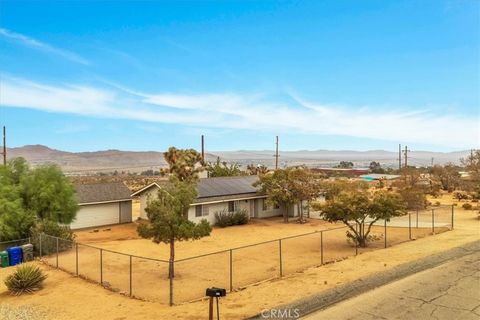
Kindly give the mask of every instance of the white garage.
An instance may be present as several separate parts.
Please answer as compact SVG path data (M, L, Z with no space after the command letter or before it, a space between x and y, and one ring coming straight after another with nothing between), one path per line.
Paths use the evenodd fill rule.
M79 184L75 185L76 193L75 195L78 201L80 207L75 219L70 225L71 229L76 229L96 227L124 223L128 223L132 221L132 203L130 195L130 191L122 182L116 183L107 183Z

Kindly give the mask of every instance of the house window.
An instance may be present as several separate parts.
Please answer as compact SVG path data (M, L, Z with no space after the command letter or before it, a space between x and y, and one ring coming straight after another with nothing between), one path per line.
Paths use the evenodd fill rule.
M276 209L280 209L280 206L278 204L274 204L273 208Z
M207 205L199 205L195 206L195 217L197 217L208 216L209 212L209 209Z
M201 217L202 215L202 205L199 205L195 206L195 217Z
M202 216L208 216L209 214L209 206L207 205L202 205Z
M240 206L239 205L239 201L229 201L228 204L228 212L234 212L238 210L239 210Z
M268 205L266 199L262 199L262 209L263 211L267 211L268 209Z

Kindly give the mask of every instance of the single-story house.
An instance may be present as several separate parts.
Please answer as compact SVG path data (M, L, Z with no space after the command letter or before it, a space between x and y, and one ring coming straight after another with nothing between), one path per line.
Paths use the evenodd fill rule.
M101 183L79 184L75 184L75 196L80 207L78 211L75 219L70 225L71 229L77 229L109 225L132 222L132 200L130 196L131 192L122 182L114 182L112 183Z
M233 212L237 210L245 210L250 218L263 218L277 216L282 216L286 209L290 216L297 216L297 206L293 206L289 208L271 206L266 203L267 196L259 193L257 188L252 185L258 180L258 176L236 176L234 177L220 177L199 179L197 186L198 195L196 200L192 203L188 213L189 221L198 222L202 219L208 220L211 224L215 224L215 213L224 211L229 212ZM138 197L140 201L140 218L147 219L145 209L150 198L155 197L161 185L155 182L139 190L131 195L133 197Z

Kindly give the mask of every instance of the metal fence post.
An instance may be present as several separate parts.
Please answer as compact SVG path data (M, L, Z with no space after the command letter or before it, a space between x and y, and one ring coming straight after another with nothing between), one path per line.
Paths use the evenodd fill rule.
M229 276L230 288L230 292L234 291L233 290L233 251L234 250L230 249L230 254L229 258L230 270Z
M320 243L321 257L321 265L323 265L324 261L323 245L323 231L320 231L320 241L321 239Z
M132 255L130 255L129 258L129 288L130 298L132 295Z
M384 235L385 233L384 242L384 247L387 248L387 221L385 218L384 223Z
M432 233L435 234L435 227L434 222L435 224L434 219L434 211L436 210L432 209Z
M411 227L411 213L409 210L408 214L409 224L409 240L413 239L412 238Z
M103 287L103 249L100 249L100 283Z
M451 228L453 231L454 227L454 206L452 203L451 214Z
M282 241L283 240L279 239L279 255L280 271L280 277L284 276L283 275L283 271L282 254Z
M79 268L78 259L78 243L75 243L76 251L76 276L80 275L79 274L79 270L78 266Z
M58 268L58 264L59 248L59 239L60 238L56 237L56 268Z

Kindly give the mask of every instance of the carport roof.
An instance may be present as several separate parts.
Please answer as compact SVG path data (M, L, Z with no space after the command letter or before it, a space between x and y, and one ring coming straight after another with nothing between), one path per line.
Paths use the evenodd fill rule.
M114 182L110 183L102 183L80 184L75 184L75 196L79 204L94 203L111 202L131 199L131 192L126 185L121 182Z

